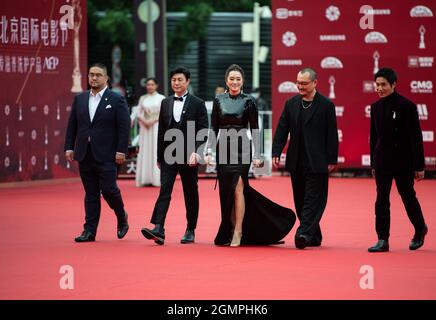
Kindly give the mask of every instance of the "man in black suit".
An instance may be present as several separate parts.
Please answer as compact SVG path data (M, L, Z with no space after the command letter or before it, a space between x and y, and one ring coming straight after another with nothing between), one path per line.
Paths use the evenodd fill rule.
M416 105L411 101L396 92L397 77L395 71L389 68L382 68L375 74L376 90L380 99L371 105L370 150L372 173L376 180L377 192L377 197L375 205L376 227L378 242L367 250L371 252L384 252L389 251L390 207L389 197L393 180L395 180L398 191L401 197L408 216L415 229L415 233L409 245L409 250L416 250L422 246L428 230L424 220L423 214L414 189L414 177L418 181L423 179L425 166L422 134Z
M295 236L295 244L298 249L303 249L308 246L320 246L322 241L322 234L319 224L327 202L328 188L328 173L333 171L337 163L338 151L338 138L335 109L335 105L328 99L316 91L317 79L317 73L311 68L304 68L297 75L297 85L299 94L286 101L274 137L272 149L273 165L278 168L281 153L290 135L290 141L286 155L286 169L290 171L295 205L300 224Z
M155 205L151 220L155 225L153 229L143 228L142 233L148 240L154 240L158 245L163 245L165 237L164 226L166 216L170 203L172 191L177 174L180 174L182 182L186 209L187 227L180 243L193 243L195 239L195 230L197 223L199 206L198 185L198 162L200 158L201 151L197 151L207 138L208 118L204 101L197 97L188 93L187 89L190 82L190 71L182 66L170 72L171 85L175 94L170 96L162 101L159 118L158 133L158 155L157 164L161 170L161 184L160 193ZM199 130L203 130L203 141L196 139Z
M116 182L117 172L117 166L123 163L127 153L130 129L130 120L128 108L124 98L107 87L108 78L106 66L97 62L89 70L88 78L91 89L74 97L66 134L64 150L68 161L77 160L79 164L80 175L85 191L85 219L84 230L81 235L75 238L75 242L84 242L95 241L101 208L101 194L117 216L117 236L120 240L125 236L129 228L128 222L121 194Z

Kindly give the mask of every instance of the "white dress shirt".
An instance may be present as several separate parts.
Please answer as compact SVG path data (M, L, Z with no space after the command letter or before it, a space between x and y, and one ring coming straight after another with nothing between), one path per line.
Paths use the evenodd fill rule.
M107 88L107 86L102 89L102 90L95 94L91 91L93 90L90 91L89 100L89 113L91 122L92 122L96 112L98 105L99 104L104 93Z
M186 100L186 95L187 97L188 92L185 92L182 97L183 97L183 101L176 100L174 101L173 112L173 116L176 122L178 122L180 121L183 108L184 104ZM178 97L176 94L175 97Z

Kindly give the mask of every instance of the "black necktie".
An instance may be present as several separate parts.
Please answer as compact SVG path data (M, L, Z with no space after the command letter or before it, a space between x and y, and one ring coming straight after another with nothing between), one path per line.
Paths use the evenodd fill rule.
M177 100L183 102L183 97L178 97L174 96L174 100L177 101Z

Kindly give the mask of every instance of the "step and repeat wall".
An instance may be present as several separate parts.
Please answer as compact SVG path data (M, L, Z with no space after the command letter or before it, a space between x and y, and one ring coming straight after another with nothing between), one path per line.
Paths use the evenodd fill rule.
M87 31L86 0L34 0L30 1L20 0L3 0L0 9L0 182L5 182L69 177L77 175L77 166L68 164L65 159L63 149L65 132L73 97L87 88Z
M338 0L334 1L316 0L272 0L272 87L273 127L275 128L286 100L298 93L295 83L298 71L304 67L313 67L318 73L318 91L332 100L336 106L339 140L339 163L342 168L369 168L369 147L370 105L379 98L374 90L374 75L380 67L390 67L396 70L399 78L397 86L398 92L416 102L423 134L427 169L436 170L436 146L434 134L436 129L435 98L434 85L436 78L434 65L436 30L436 2L431 0L412 1L408 0L387 1L359 0Z

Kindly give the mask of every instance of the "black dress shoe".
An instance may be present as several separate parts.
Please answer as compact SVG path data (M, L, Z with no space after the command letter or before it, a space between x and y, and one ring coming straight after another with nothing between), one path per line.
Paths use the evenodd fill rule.
M368 252L388 252L389 250L389 244L387 240L378 240L376 244L373 246L369 248L368 247Z
M164 243L165 238L164 229L160 224L156 224L154 228L153 229L143 228L141 230L142 233L145 238L149 240L154 240L156 244L163 245Z
M186 229L185 233L180 242L183 244L192 243L194 243L195 237L195 235L194 230Z
M297 235L295 238L295 246L299 249L303 249L308 246L308 245L310 242L308 238L306 236L302 235Z
M85 230L86 231L83 231L81 235L75 238L75 242L91 242L95 241L95 235Z
M416 233L411 241L409 246L409 250L416 250L423 246L425 237L428 231L428 227L426 225L421 233Z
M125 217L123 221L120 223L118 223L117 230L117 235L118 239L122 239L127 233L129 229L128 219L128 215L129 214L125 213Z

